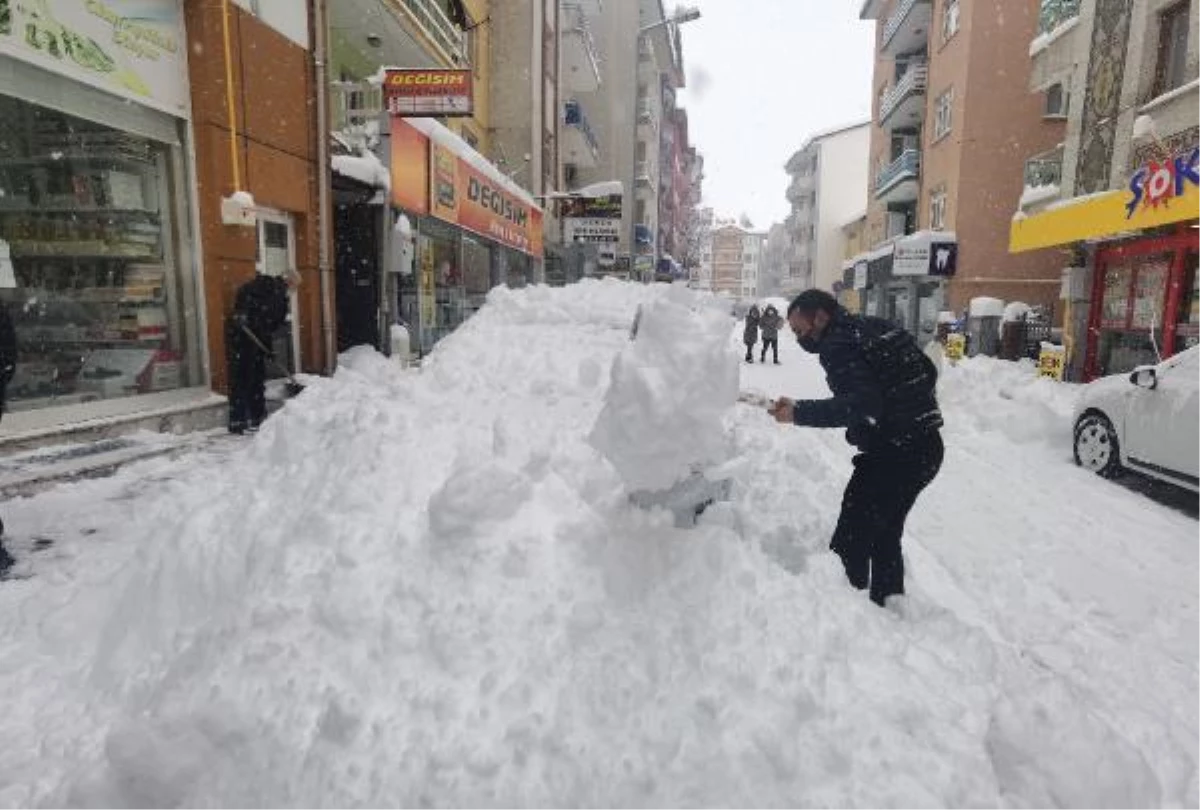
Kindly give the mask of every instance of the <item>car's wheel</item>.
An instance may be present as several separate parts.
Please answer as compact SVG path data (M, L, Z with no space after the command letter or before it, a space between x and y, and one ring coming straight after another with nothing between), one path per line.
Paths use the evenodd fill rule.
M1121 472L1119 441L1115 430L1109 419L1098 413L1090 413L1083 416L1076 424L1074 435L1074 457L1077 464L1106 478L1113 478Z

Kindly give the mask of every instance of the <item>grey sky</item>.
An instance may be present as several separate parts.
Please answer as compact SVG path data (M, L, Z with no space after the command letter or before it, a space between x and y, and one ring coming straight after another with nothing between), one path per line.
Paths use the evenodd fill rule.
M736 216L743 212L762 230L785 217L790 207L784 197L788 179L782 165L812 132L869 118L874 24L858 19L859 0L679 0L680 4L700 7L702 18L681 27L687 84L678 97L689 113L690 138L705 156L704 204L713 206L718 214Z

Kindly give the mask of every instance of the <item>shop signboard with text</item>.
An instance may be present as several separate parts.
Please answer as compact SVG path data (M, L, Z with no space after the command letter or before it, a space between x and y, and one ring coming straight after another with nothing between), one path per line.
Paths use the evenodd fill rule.
M61 74L107 92L180 117L189 117L190 107L180 0L0 0L0 52L57 74Z
M525 201L442 144L431 140L430 145L430 212L433 216L540 259L543 251L541 210Z
M1200 149L1194 146L1171 155L1149 160L1131 173L1124 188L1078 198L1034 215L1013 218L1010 233L1010 252L1019 252L1118 235L1194 220L1200 215Z
M949 277L955 275L957 256L957 246L954 235L935 232L923 232L896 240L894 247L892 272L893 276L930 276Z
M385 72L383 90L386 108L390 115L432 117L470 117L474 113L472 74L470 69L390 69Z
M594 198L582 197L565 199L560 209L564 225L564 239L567 243L580 242L589 244L608 245L619 243L620 239L623 195L615 194ZM610 252L615 256L615 250Z
M465 157L446 144L418 129L408 120L394 115L391 119L391 198L394 206L419 216L431 216L506 246L528 254L540 260L543 254L543 212L528 197L518 194L498 169L486 170L488 166L478 154L471 152ZM424 124L436 137L441 125Z

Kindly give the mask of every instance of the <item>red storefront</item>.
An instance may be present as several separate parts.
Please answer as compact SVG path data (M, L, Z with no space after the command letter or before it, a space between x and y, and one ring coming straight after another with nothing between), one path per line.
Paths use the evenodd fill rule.
M1137 366L1156 363L1160 355L1164 358L1195 345L1200 337L1200 297L1198 293L1197 264L1200 245L1200 234L1194 222L1176 226L1170 231L1125 242L1104 245L1097 249L1087 340L1085 379L1130 371Z

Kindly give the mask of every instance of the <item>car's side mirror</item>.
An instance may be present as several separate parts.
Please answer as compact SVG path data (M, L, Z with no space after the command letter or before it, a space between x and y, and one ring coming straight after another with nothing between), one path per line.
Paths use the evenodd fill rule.
M1155 368L1142 368L1134 371L1130 376L1130 382L1138 387L1150 390L1156 389L1157 385L1157 376Z

